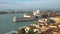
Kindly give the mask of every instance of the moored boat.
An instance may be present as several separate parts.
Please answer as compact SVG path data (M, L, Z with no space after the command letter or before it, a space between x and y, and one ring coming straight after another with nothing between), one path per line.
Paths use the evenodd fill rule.
M39 14L39 10L36 11L38 12L34 12L29 14L29 13L23 15L25 16L18 18L14 17L13 21L15 22L20 21L24 22L25 21L33 21L39 18L41 16L37 14Z

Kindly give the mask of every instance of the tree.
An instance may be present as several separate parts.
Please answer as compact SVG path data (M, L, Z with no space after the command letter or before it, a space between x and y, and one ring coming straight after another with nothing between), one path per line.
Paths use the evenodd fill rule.
M30 27L29 32L26 34L34 34L34 30L33 32L34 28L35 27Z
M22 28L18 30L18 34L25 34L25 30L26 29Z
M51 24L49 23L54 23L56 22L52 19L48 19L46 23Z

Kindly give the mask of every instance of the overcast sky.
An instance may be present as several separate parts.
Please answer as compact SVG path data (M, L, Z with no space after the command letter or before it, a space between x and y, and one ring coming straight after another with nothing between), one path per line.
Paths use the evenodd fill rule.
M60 9L60 0L0 0L0 9L32 9L36 8L47 9Z

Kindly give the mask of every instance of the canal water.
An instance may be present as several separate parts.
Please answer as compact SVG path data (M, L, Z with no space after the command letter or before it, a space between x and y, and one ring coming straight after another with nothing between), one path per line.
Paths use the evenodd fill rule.
M37 22L35 21L23 22L18 22L14 23L13 20L14 16L16 16L18 18L23 16L25 14L20 13L18 14L0 14L0 34L2 34L12 31L17 31L19 27L27 26L31 24Z

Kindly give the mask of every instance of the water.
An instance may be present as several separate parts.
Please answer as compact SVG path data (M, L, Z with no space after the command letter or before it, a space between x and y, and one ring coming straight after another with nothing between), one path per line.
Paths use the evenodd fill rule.
M28 25L32 23L35 23L35 21L25 22L17 22L15 23L12 21L14 16L19 17L23 16L23 14L21 13L19 14L0 14L0 34L3 34L14 30L15 31L16 30L17 31L19 27L27 26Z

